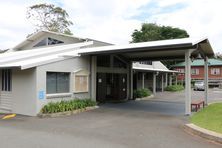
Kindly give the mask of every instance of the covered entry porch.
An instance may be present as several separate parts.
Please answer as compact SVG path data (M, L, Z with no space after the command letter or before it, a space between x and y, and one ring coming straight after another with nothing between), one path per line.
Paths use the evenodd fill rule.
M82 56L87 55L91 55L91 97L96 99L97 85L97 59L96 61L97 56L101 56L109 54L114 54L119 56L126 60L129 64L129 68L127 74L128 80L126 92L128 97L132 99L133 97L133 62L138 61L150 61L167 60L171 60L184 59L186 64L185 75L185 114L187 115L191 114L191 110L190 106L191 102L191 60L199 56L200 55L205 61L205 84L208 84L208 58L214 56L213 50L207 38L197 39L186 38L184 39L180 39L168 40L131 44L118 46L114 45L110 46L93 48L83 49L78 53ZM208 85L205 85L205 103L208 104Z

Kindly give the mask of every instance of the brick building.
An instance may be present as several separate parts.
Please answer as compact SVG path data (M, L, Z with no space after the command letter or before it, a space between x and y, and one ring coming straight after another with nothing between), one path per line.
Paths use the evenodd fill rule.
M208 78L209 76L209 85L218 85L222 83L222 60L218 59L209 59ZM197 81L204 80L204 60L202 59L197 59L192 62L191 69L191 78L193 81ZM172 69L178 71L182 73L180 74L179 73L177 77L178 81L184 81L184 75L183 73L185 73L185 63L183 62L176 64L172 66Z

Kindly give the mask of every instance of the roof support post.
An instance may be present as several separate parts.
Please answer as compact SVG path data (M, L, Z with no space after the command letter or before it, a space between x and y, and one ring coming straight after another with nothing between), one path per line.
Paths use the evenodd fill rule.
M176 86L178 82L176 81L178 81L177 78L177 76L179 75L175 74L175 84Z
M191 58L190 58L192 51L190 48L189 50L185 51L185 113L186 115L190 115L191 113Z
M145 78L144 77L145 73L142 73L142 89L144 89L144 80Z
M165 78L165 87L169 86L168 85L168 73L166 73Z
M156 93L156 73L154 71L153 76L153 94L155 97Z
M172 75L169 75L169 85L172 85Z
M92 56L91 59L91 99L95 100L96 102L96 85L97 81L96 77L97 69L97 57L96 56Z
M130 98L133 99L133 62L130 62Z
M204 82L205 86L204 84L205 88L205 93L204 91L205 95L205 104L208 105L208 86L209 88L208 83L208 57L205 57L204 62L205 62L204 67L204 73L205 71L204 78Z
M161 78L161 90L163 93L164 89L164 75L162 73Z

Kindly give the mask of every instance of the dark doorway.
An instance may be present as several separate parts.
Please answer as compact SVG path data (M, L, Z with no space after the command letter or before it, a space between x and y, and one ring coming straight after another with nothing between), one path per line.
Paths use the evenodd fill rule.
M127 74L123 74L105 73L97 73L97 101L101 102L110 101L115 101L122 100L126 99L127 95Z

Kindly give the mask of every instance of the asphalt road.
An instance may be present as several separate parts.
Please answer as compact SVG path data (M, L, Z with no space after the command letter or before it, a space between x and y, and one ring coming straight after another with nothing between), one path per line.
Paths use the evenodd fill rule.
M0 120L0 147L5 148L63 148L69 147L74 148L123 148L153 148L151 147L160 148L216 148L222 147L221 145L210 142L197 136L190 135L183 130L183 124L188 123L188 117L183 115L184 109L183 99L177 98L184 93L159 93L155 99L147 101L130 101L126 103L106 104L102 105L99 109L70 116L57 118L48 118L42 119L35 117L16 116L16 118L8 120ZM164 96L162 100L160 96Z

